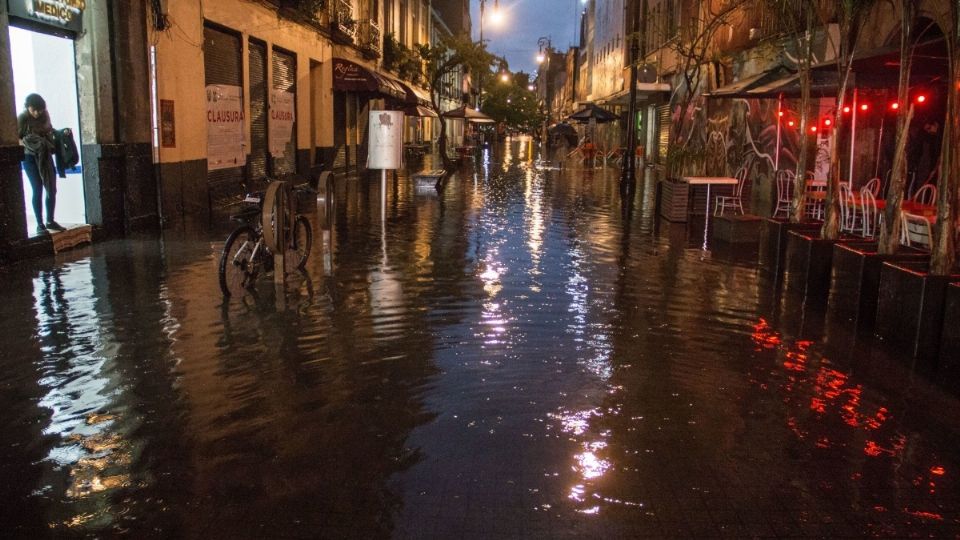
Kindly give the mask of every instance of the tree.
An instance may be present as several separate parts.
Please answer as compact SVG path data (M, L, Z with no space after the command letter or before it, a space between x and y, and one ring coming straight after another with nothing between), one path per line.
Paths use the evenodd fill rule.
M693 122L686 122L687 118L692 118L695 104L695 98L701 94L700 88L708 58L714 51L714 38L719 30L728 24L731 18L756 0L725 0L715 9L713 1L695 2L688 4L695 11L691 17L681 17L688 21L685 25L681 25L679 36L662 36L666 49L674 53L677 59L677 73L683 84L674 87L671 97L671 102L679 114L675 114L669 131L667 165L669 176L679 176L683 168L690 166L690 158L697 153L690 147L690 132L693 128Z
M908 107L901 106L909 101L909 86L913 57L911 32L913 27L916 9L914 0L899 0L899 13L901 21L900 52L900 68L898 86L898 103L902 105L898 108L896 140L891 179L887 194L884 216L885 227L882 228L877 252L884 254L893 254L899 248L901 222L899 218L906 183L907 171L906 148L910 124L914 111L914 106L911 102Z
M800 146L793 188L793 199L791 204L790 221L799 224L804 218L804 210L806 202L806 173L810 142L809 129L809 114L811 98L811 68L813 57L812 51L814 22L817 17L818 6L808 0L766 0L767 5L780 23L783 30L793 41L797 51L797 73L801 92L800 101Z
M483 44L471 41L467 36L443 36L437 44L432 46L425 44L418 46L417 53L425 67L426 81L431 97L431 108L440 118L439 152L445 169L449 171L456 167L447 152L447 141L446 122L442 120L444 111L440 109L440 95L444 87L444 78L462 69L466 73L478 73L489 70L498 60L495 56L488 52Z
M940 166L941 172L937 203L937 221L932 252L930 273L937 275L946 275L952 273L956 260L957 207L960 202L960 158L958 151L960 147L960 0L949 0L949 28L946 38L949 62L949 73L947 89L947 106L941 151Z
M484 106L484 113L496 120L505 124L510 128L528 131L541 124L544 120L545 115L539 110L536 94L528 89L529 84L529 75L523 72L519 72L512 75L509 82L497 82L492 84L490 88L485 91Z
M839 148L839 136L844 126L844 116L842 111L845 101L857 42L864 17L875 0L837 0L836 17L839 24L839 38L837 60L838 87L834 117L834 136L830 137L829 147L831 162L826 201L825 218L820 237L829 240L837 240L840 234L840 221L839 188L841 180L841 158Z

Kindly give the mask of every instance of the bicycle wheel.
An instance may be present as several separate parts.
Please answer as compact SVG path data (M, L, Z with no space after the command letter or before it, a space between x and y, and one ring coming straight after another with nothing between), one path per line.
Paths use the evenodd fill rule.
M253 285L259 272L259 263L252 259L254 249L259 239L257 232L250 226L244 225L233 231L228 237L224 245L219 264L219 282L222 293L226 297L239 293Z
M285 261L288 267L299 269L303 268L310 254L312 246L312 229L310 224L306 217L298 215L294 223L293 234L290 239Z

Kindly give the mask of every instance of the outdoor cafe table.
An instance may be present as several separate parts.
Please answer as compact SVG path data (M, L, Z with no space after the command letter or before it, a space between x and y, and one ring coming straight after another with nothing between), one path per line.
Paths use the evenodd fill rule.
M708 234L710 210L710 188L714 185L738 185L738 178L728 177L701 177L693 176L691 177L683 177L682 180L691 186L700 185L705 185L707 189L706 200L706 206L704 232L704 237L702 251L708 252Z

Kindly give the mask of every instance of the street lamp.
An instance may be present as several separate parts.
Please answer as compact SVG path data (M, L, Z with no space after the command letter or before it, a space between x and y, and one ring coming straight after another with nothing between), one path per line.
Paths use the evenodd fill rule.
M480 0L480 11L479 30L480 44L482 48L484 44L483 29L486 0ZM494 0L493 12L491 15L493 24L499 24L502 20L502 16L499 7L499 0ZM483 96L483 70L478 75L478 101L477 105L478 109L482 106Z

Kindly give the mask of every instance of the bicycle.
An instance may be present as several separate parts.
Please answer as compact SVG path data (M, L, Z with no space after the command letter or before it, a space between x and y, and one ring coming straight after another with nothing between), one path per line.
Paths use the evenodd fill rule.
M230 217L242 225L232 231L225 241L219 262L218 272L221 291L225 297L253 288L258 277L273 270L274 258L263 236L263 192L248 193L242 202L247 208ZM293 221L292 230L286 229L284 236L288 243L285 253L285 265L290 268L303 269L310 254L312 243L312 228L304 215L296 215Z

